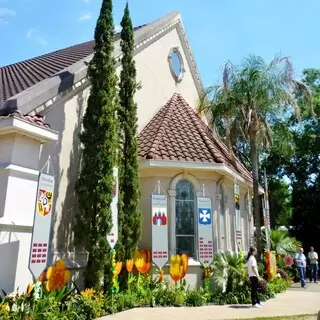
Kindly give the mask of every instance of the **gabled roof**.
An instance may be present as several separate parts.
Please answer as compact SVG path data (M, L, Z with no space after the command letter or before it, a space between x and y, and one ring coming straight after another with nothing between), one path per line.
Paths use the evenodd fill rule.
M35 58L0 68L0 115L7 115L17 110L22 114L36 113L44 108L46 103L52 99L55 98L71 89L75 88L77 83L85 84L86 80L88 64L92 60L94 42L90 41L85 43L64 49ZM135 37L135 54L137 54L175 28L176 28L184 50L186 54L187 62L195 84L199 93L203 90L202 84L197 69L195 61L192 54L180 16L179 12L172 12L151 23L135 28L134 39ZM114 55L118 62L121 57L121 48L118 34L116 37Z
M250 173L241 163L238 159L232 157L226 146L217 138L213 134L212 130L207 126L187 103L180 94L175 93L165 106L161 108L158 112L148 124L141 132L138 137L139 147L138 155L145 160L165 160L188 161L207 163L219 163L227 165L229 168L238 173L243 177L251 181L252 177Z
M0 105L13 96L42 81L51 77L60 71L87 57L93 53L95 41L89 41L84 43L83 43L66 48L50 53L37 57L3 67L0 67ZM120 40L120 32L115 35L115 41ZM143 27L145 25L134 28L135 31Z

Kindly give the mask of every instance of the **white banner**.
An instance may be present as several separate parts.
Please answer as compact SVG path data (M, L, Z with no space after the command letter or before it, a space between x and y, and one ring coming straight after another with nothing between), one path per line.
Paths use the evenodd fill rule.
M204 265L210 265L213 260L213 215L211 202L211 198L207 197L197 197L198 219L198 239L199 261Z
M152 260L155 265L159 268L161 268L167 263L169 255L168 253L169 249L168 240L168 213L167 196L163 194L153 194L151 201L151 211L152 249Z
M235 216L236 242L239 247L241 247L242 243L242 230L241 223L242 223L241 219L240 202L240 198L239 185L235 183L234 186L234 192L235 210Z
M112 195L112 201L111 205L112 215L112 228L110 232L107 236L107 240L112 250L115 246L118 240L118 193L119 189L118 182L118 168L114 168L113 172L114 180L114 185Z
M36 200L32 236L29 260L29 269L34 277L34 278L38 279L47 266L47 261L49 246L52 218L52 211L55 177L47 174L41 173L39 177Z

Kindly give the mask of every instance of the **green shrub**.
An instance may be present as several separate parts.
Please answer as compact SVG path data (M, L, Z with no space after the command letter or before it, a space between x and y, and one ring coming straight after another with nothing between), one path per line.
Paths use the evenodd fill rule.
M189 306L201 306L208 302L210 297L210 295L203 290L199 289L201 290L188 290L187 292L186 301L186 305Z
M274 292L276 294L283 292L287 290L289 284L287 280L280 278L275 278L268 283L268 287L270 291Z
M162 285L158 287L153 291L153 305L158 306L168 306L172 305L172 301L176 300L175 299L175 291L169 288L164 285Z
M175 306L183 306L185 304L186 298L186 292L183 290L178 289L173 291L174 292L173 299L171 302L172 305Z

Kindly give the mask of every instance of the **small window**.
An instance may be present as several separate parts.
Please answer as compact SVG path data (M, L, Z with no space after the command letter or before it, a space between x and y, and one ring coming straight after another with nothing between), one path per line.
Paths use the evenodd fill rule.
M182 56L178 48L173 48L170 52L168 59L169 61L170 70L176 82L180 82L181 81L183 77L183 73L185 72L184 67Z
M197 258L195 256L195 191L193 186L190 181L184 179L179 181L176 186L176 248L177 253L180 254L186 253L189 257Z

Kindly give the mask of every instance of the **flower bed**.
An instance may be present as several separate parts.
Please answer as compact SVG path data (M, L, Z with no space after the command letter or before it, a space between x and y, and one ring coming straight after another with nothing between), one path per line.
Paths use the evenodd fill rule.
M248 280L245 261L241 253L236 256L228 253L223 253L216 256L212 265L203 267L203 287L197 290L190 289L184 278L188 270L188 257L184 255L171 256L169 272L171 280L165 279L163 270L158 270L157 276L153 279L148 273L151 267L150 252L143 250L136 253L134 259L126 261L126 263L112 261L112 281L109 293L97 292L90 288L80 292L72 281L70 282L71 273L65 266L63 260L58 260L55 265L50 267L40 278L27 288L26 293L22 295L12 294L4 296L0 305L0 318L4 320L10 319L17 320L49 320L53 319L86 320L95 319L100 316L117 312L136 307L146 306L150 307L161 306L201 306L207 304L225 304L250 303L250 285ZM262 301L271 298L276 294L285 290L292 283L289 277L282 277L279 273L261 284L260 295ZM118 278L123 268L125 272L126 287L120 290Z

